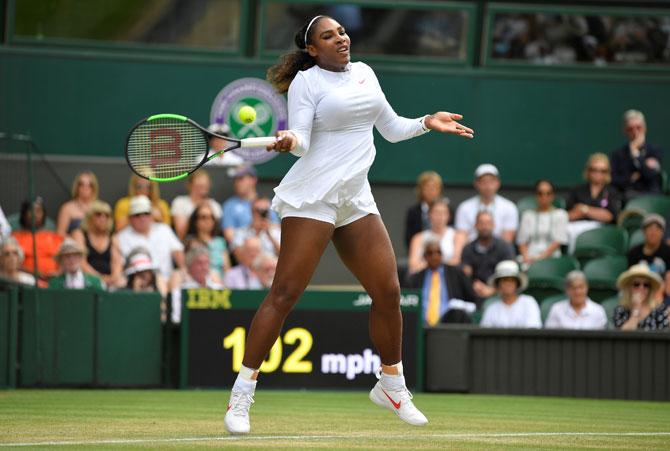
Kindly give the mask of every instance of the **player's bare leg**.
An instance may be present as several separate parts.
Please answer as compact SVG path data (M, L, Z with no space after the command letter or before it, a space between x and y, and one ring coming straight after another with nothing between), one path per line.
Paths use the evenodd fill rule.
M281 221L281 246L275 276L270 291L258 309L252 321L246 342L243 364L232 391L227 413L224 422L228 431L237 434L249 433L250 428L248 412L252 403L258 369L279 335L285 319L307 286L322 255L332 235L334 227L328 223L307 218L287 217Z
M403 420L413 425L424 425L428 422L424 415L413 405L411 393L406 388L401 360L402 336L402 317L400 309L400 288L397 273L396 260L388 233L379 215L369 215L334 231L333 242L342 260L364 287L372 300L370 316L370 336L380 355L382 365L380 379L370 393L370 398L373 402L394 412Z

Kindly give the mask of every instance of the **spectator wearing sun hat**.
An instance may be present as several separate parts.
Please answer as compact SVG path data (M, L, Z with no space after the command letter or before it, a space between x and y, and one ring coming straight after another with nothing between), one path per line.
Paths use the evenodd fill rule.
M94 289L105 290L104 282L99 277L86 273L82 269L82 262L86 255L86 250L82 247L72 238L65 238L61 244L55 258L61 270L61 274L50 279L49 282L49 288L86 289Z
M627 256L629 266L644 262L649 266L649 269L662 276L670 269L670 246L664 241L664 237L666 225L665 219L660 215L655 213L650 213L645 216L642 222L641 226L644 236L644 242L630 249Z
M484 327L511 328L542 328L540 310L538 304L534 297L520 293L527 287L528 281L527 276L521 272L518 263L513 260L504 260L497 264L494 273L488 280L488 284L496 289L499 299L492 303L484 312L480 325Z
M120 231L117 235L120 250L124 260L128 259L132 250L138 247L149 249L153 263L157 265L160 272L167 281L173 270L173 260L178 268L184 268L184 247L170 227L163 223L155 223L151 215L152 206L148 196L138 195L131 199L129 211L129 226Z
M149 250L142 247L137 247L130 252L124 268L124 275L126 279L126 288L138 292L151 292L158 291L164 298L167 294L168 290L167 282L158 271L157 267L153 262Z
M651 271L648 265L644 262L632 266L618 277L617 284L621 294L619 305L615 309L613 315L614 326L621 330L655 330L668 329L670 325L668 316L669 310L662 302L658 302L655 295L663 283L661 277L655 272Z
M497 194L501 184L498 168L491 164L481 164L474 172L474 186L478 194L462 202L457 209L455 219L455 227L460 234L467 236L466 242L472 242L478 234L475 228L477 213L483 210L490 212L495 225L494 236L511 243L518 228L518 209L513 202Z

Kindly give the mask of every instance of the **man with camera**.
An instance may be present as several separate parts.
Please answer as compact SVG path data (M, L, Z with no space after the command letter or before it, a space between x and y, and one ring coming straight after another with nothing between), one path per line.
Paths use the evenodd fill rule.
M243 227L235 230L232 242L232 250L236 258L238 258L237 254L240 247L247 238L254 236L260 238L262 252L271 255L278 256L280 245L280 230L279 226L271 221L270 214L270 200L265 197L258 197L252 203L252 223L247 227Z

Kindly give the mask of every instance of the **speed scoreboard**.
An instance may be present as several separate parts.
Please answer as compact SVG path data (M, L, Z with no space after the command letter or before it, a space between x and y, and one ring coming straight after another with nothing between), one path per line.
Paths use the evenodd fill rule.
M259 379L264 387L285 388L371 388L376 381L375 373L381 363L379 356L370 339L368 326L371 300L366 293L358 291L333 291L307 290L288 317L280 334L260 368ZM268 292L264 290L225 290L189 289L182 292L181 358L180 381L181 387L223 388L232 386L242 363L248 329L257 308ZM416 291L403 291L401 298L401 307L403 318L403 363L408 387L422 388L423 357L419 297Z

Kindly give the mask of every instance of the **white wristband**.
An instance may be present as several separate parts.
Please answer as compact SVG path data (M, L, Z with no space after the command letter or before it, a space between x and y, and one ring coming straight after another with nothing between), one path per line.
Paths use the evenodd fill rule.
M425 132L429 132L430 130L430 129L426 127L425 122L426 118L430 115L425 115L419 121L423 131Z

